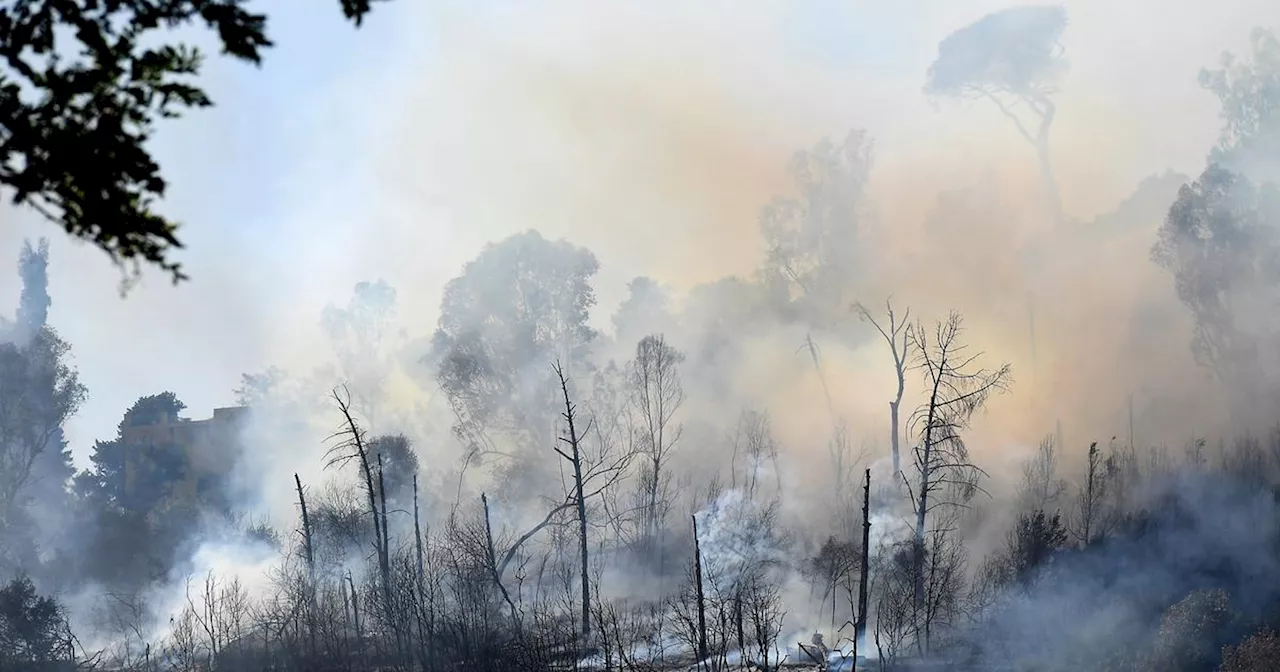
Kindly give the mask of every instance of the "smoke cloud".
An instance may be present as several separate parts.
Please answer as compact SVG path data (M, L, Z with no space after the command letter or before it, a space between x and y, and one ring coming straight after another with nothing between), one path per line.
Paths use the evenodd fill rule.
M424 515L429 528L472 516L480 491L519 497L492 507L497 538L508 541L541 520L565 483L549 434L529 441L543 452L506 467L458 439L459 415L439 381L431 343L447 284L490 244L529 230L588 249L600 261L589 325L600 332L586 364L624 380L637 335L621 329L638 277L650 278L668 298L645 319L685 355L681 442L671 458L681 494L672 521L698 510L708 520L702 546L708 558L743 552L725 516L758 505L736 480L718 493L708 483L757 475L778 498L777 519L793 533L773 547L748 549L785 565L793 629L822 621L797 584L802 558L849 525L829 508L853 506L832 465L837 458L872 467L878 488L891 481L887 407L898 384L888 346L850 307L860 301L879 319L886 299L927 325L955 310L965 315L965 339L985 367L1013 364L1013 392L993 399L964 439L994 501L1013 492L1022 464L1045 435L1057 434L1063 473L1078 481L1090 442L1170 447L1268 428L1237 425L1222 383L1192 357L1193 318L1149 253L1180 187L1200 174L1221 127L1218 102L1196 80L1225 50L1246 54L1251 29L1277 23L1271 2L1066 1L1066 59L1049 146L1066 222L1049 217L1035 149L989 101L930 99L924 77L943 37L1006 4L984 0L893 2L617 3L558 0L540 3L387 2L353 35L298 0L272 9L281 44L261 73L211 63L211 89L220 106L162 130L158 148L175 187L166 208L181 220L191 282L177 288L151 273L125 299L117 296L118 272L95 251L55 237L51 247L49 320L69 344L91 398L66 429L77 467L88 469L94 440L111 438L123 412L138 397L173 389L200 419L230 404L245 372L287 371L246 432L232 481L238 510L288 535L298 525L294 474L312 487L357 487L354 469L325 464L342 419L327 393L344 381L372 399L358 415L374 434L407 434L419 461ZM804 198L791 167L795 153L842 142L852 130L865 132L870 159L867 185L857 195L850 282L838 292L840 307L813 321L765 304L778 298L760 213L777 197ZM355 357L337 344L325 307L357 308L352 288L379 279L393 289L394 308L380 317L375 352ZM183 572L264 577L273 565L237 536L210 533L190 550ZM1238 509L1269 525L1276 512L1254 501L1221 501L1165 546L1199 542ZM965 525L974 564L999 546L1010 519L985 502ZM872 525L877 548L905 541L910 509L878 491ZM28 213L3 210L0 257L16 259L23 240L48 228ZM1017 604L1041 614L1049 603L1089 604L1092 583L1069 595L1030 595ZM618 409L586 374L573 382L585 409ZM1133 554L1113 549L1063 566L1082 575ZM777 450L764 464L743 468L747 431ZM182 608L176 574L152 602L155 615ZM1248 556L1237 525L1215 537L1231 562ZM12 315L20 292L13 274L0 282L0 312ZM910 370L903 419L924 399L919 371ZM533 388L549 376L549 362L519 370L519 385ZM652 584L641 577L601 591L630 599ZM1162 564L1156 578L1170 595L1189 586ZM1114 623L1131 615L1123 590ZM1002 622L1011 641L1035 641ZM769 422L743 429L750 412ZM496 455L518 442L499 437ZM390 526L413 529L402 514Z

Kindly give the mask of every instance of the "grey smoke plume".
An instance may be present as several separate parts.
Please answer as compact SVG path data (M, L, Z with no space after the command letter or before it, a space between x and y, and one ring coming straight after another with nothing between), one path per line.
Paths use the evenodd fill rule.
M511 544L561 501L569 478L553 450L561 431L549 365L565 359L579 405L598 422L590 449L623 450L636 409L625 371L640 338L657 333L683 354L682 438L671 454L672 522L704 511L709 565L774 564L794 627L824 626L798 570L826 538L857 526L847 469L874 464L873 548L902 543L906 509L884 464L895 372L877 335L846 308L855 301L879 307L887 296L926 322L959 309L985 362L1014 364L1015 392L992 403L965 438L993 499L977 498L960 528L968 549L967 579L1000 548L1013 514L1000 514L1026 455L1061 424L1061 471L1078 487L1087 444L1114 436L1138 449L1268 430L1274 405L1256 403L1275 391L1271 166L1276 125L1232 120L1211 159L1247 177L1256 189L1221 187L1205 169L1219 108L1275 89L1274 76L1238 90L1226 74L1197 77L1227 47L1242 55L1221 72L1242 73L1250 28L1271 18L1269 3L1242 0L1200 9L1186 4L1065 2L1066 24L1044 7L1021 14L1053 18L1035 45L1061 42L1071 69L1054 68L1052 143L1029 146L987 100L935 109L920 91L950 35L1009 7L1001 3L924 3L905 10L888 3L676 7L557 2L535 7L391 3L372 34L394 57L361 56L330 91L308 91L286 145L305 147L313 163L279 160L260 203L221 206L222 189L177 193L172 206L190 219L194 285L181 293L150 285L119 303L100 263L54 239L48 294L33 256L20 293L19 323L58 325L94 397L66 432L80 468L135 398L174 388L200 418L229 403L242 372L255 376L244 392L260 411L245 435L228 496L247 520L265 521L294 550L299 522L294 473L327 517L334 571L363 576L368 539L342 531L363 509L342 509L360 485L353 470L324 467L325 444L340 420L326 395L347 382L369 437L406 434L418 459L423 526L437 533L479 529L479 493L487 493L497 545ZM989 642L974 655L1026 655L1050 623L1063 627L1061 661L1094 644L1148 636L1169 605L1193 590L1222 587L1240 612L1259 617L1246 587L1271 576L1266 555L1251 555L1241 520L1269 523L1270 510L1233 480L1185 473L1167 481L1192 520L1147 523L1170 532L1062 556L1040 588L1005 599L1006 612L977 631ZM211 522L202 525L150 602L160 624L185 601L185 574L238 575L260 597L262 577L298 565L296 555L264 562L257 543ZM689 533L674 524L662 547L680 560L658 570L644 558L599 555L629 569L606 574L606 596L631 601L683 578L658 575L691 557ZM1232 256L1197 237L1201 225L1161 227L1178 201L1212 221L1244 209L1254 216ZM633 481L590 504L593 543L630 535ZM170 135L181 175L249 181L189 136ZM1245 343L1213 380L1189 348L1208 325ZM399 539L414 526L403 483L388 524ZM559 527L536 536L516 564L568 542ZM273 105L249 90L222 103L238 115ZM732 530L739 518L772 518L770 536ZM1047 218L1042 159L1061 202ZM1154 486L1125 505L1139 511L1168 493ZM913 408L922 394L915 374L903 404ZM1255 63L1266 64L1266 39L1254 37ZM1005 73L1005 89L1027 83L1027 73ZM1164 267L1148 257L1165 240ZM1059 612L1093 616L1063 624ZM748 478L765 493L745 496Z

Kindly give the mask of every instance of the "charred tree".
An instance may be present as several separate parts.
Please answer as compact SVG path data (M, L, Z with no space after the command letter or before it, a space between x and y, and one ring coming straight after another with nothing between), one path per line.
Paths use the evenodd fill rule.
M901 315L897 314L890 300L886 300L887 325L882 326L862 304L855 304L854 308L862 319L871 323L881 335L890 348L897 380L896 396L889 402L891 426L891 448L894 474L895 478L901 473L900 448L900 408L905 389L905 379L912 341L909 337L909 327L910 309L906 309Z
M505 562L500 566L496 558L488 500L485 494L481 492L481 498L483 510L486 548L486 559L494 582L510 610L512 621L518 637L522 631L518 610L502 580L501 572L505 567Z
M332 466L351 461L357 462L373 520L375 553L378 561L379 579L387 622L394 622L392 615L392 596L389 555L388 532L386 528L385 493L375 482L374 464L370 458L364 431L354 417L349 394L340 394L336 389L332 395L343 417L343 428L335 435L343 440L328 451L328 465ZM382 481L382 471L379 463L376 478L379 485ZM353 583L353 601L355 596ZM383 504L380 508L379 498Z
M675 416L685 399L678 368L685 356L668 344L662 335L649 335L639 341L630 372L633 401L639 417L641 446L644 462L641 475L642 501L640 532L645 544L652 545L665 526L670 499L670 470L668 464L670 456L682 433L682 426L675 423Z
M936 509L947 507L963 507L979 489L977 482L981 472L970 460L961 432L967 428L973 415L982 408L991 394L1006 391L1011 381L1011 368L1007 363L995 370L979 368L976 363L981 354L970 354L962 339L962 317L953 311L947 319L936 324L930 333L921 324L912 328L909 335L916 351L917 367L923 374L928 393L926 400L914 413L911 422L913 433L919 437L914 452L916 488L903 476L912 493L915 521L912 555L913 591L913 609L918 620L925 598L926 533L929 517Z
M572 402L568 388L568 381L561 366L558 362L554 368L560 384L564 406L562 417L566 422L567 436L561 436L559 440L568 446L569 453L559 447L555 449L560 456L569 462L572 467L574 478L574 502L578 519L579 543L582 599L581 630L584 642L590 634L590 585L586 509L584 486L583 451L576 423L576 405Z
M855 624L854 649L854 659L856 664L858 650L865 645L865 641L868 613L869 568L870 558L870 534L871 524L869 515L870 511L870 496L871 470L867 468L865 474L863 509L863 521L858 601L858 608Z
M308 577L306 596L308 611L308 623L310 654L314 657L316 653L316 625L315 620L317 604L316 599L316 574L312 528L302 485L299 476L295 472L295 483L301 514L304 559L307 567Z
M417 474L414 474L412 482L413 492L414 520L415 544L417 580L421 583L425 578L425 565L424 560L423 537L420 522L420 513L418 483Z
M694 561L694 572L697 607L697 641L699 661L699 666L708 658L708 650L705 605L705 599L699 537L698 533L696 515L692 516L695 548Z
M386 495L382 455L379 451L376 456L378 488L379 497L382 535L381 545L378 550L379 572L382 577L383 595L383 610L387 623L392 630L394 636L397 656L403 655L403 640L400 622L395 613L395 605L392 598L393 593L390 587L391 581L391 569L389 547L389 530Z

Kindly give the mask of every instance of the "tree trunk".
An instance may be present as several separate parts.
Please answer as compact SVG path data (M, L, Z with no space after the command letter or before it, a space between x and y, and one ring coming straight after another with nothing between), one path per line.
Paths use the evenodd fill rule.
M919 456L919 471L920 479L914 536L913 561L913 611L917 618L924 599L924 571L925 549L924 544L928 506L928 498L932 480L931 463L937 409L943 373L946 365L945 355L939 365L938 371L934 372L934 379L926 417L925 429Z
M698 642L699 666L708 658L708 648L706 630L705 603L702 570L700 555L700 546L697 527L696 515L692 516L695 547L695 579L697 606L698 628L697 638Z
M735 591L734 602L734 616L737 640L739 651L741 656L745 656L746 650L746 641L744 623L743 598L742 595L743 589L740 585Z
M389 531L385 487L383 475L383 463L380 451L376 456L378 471L378 486L382 535L382 542L378 552L384 608L388 624L392 629L395 640L397 656L404 652L399 621L396 616L392 598L389 551Z
M858 599L858 611L855 624L854 653L855 664L859 648L865 646L865 640L868 615L869 563L870 552L869 548L871 523L869 517L869 509L871 474L871 469L866 469L865 476L863 514L864 518L863 527Z
M1036 145L1042 182L1050 215L1054 224L1060 225L1065 224L1066 219L1056 178L1052 165L1049 146L1049 132L1057 110L1054 105L1045 98L1042 102L1045 106L1038 132Z
M489 507L486 494L481 494L485 528L486 552L492 577L510 610L513 626L516 630L517 637L522 637L522 627L517 609L508 591L502 582L500 568L497 562L491 526Z
M891 422L891 446L893 471L896 478L901 472L900 460L899 407L902 395L902 386L900 386L897 400L890 402Z
M564 418L566 419L569 436L560 439L569 445L572 453L565 455L561 450L561 455L568 458L573 468L576 505L579 527L582 601L581 610L581 632L584 642L590 634L590 592L589 559L586 512L580 441L576 431L575 407L571 400L567 387L567 381L558 363L556 369L561 385L565 407Z
M304 557L308 569L307 602L308 612L307 619L309 635L310 655L314 658L316 651L315 617L316 613L316 582L312 532L303 489L299 476L295 472L295 482L301 513L301 518L303 527Z
M414 520L416 560L417 578L419 582L425 580L425 570L423 540L420 521L418 481L416 473L413 477Z

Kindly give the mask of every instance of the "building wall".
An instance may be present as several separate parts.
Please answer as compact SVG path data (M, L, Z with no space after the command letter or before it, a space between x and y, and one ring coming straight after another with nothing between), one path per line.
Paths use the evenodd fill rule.
M249 408L244 407L215 408L212 418L198 420L170 417L157 424L123 427L120 437L127 446L146 446L184 451L190 467L186 480L179 486L179 497L195 499L200 478L226 475L237 457L240 432L247 418ZM132 492L135 471L133 463L126 457L126 490Z

